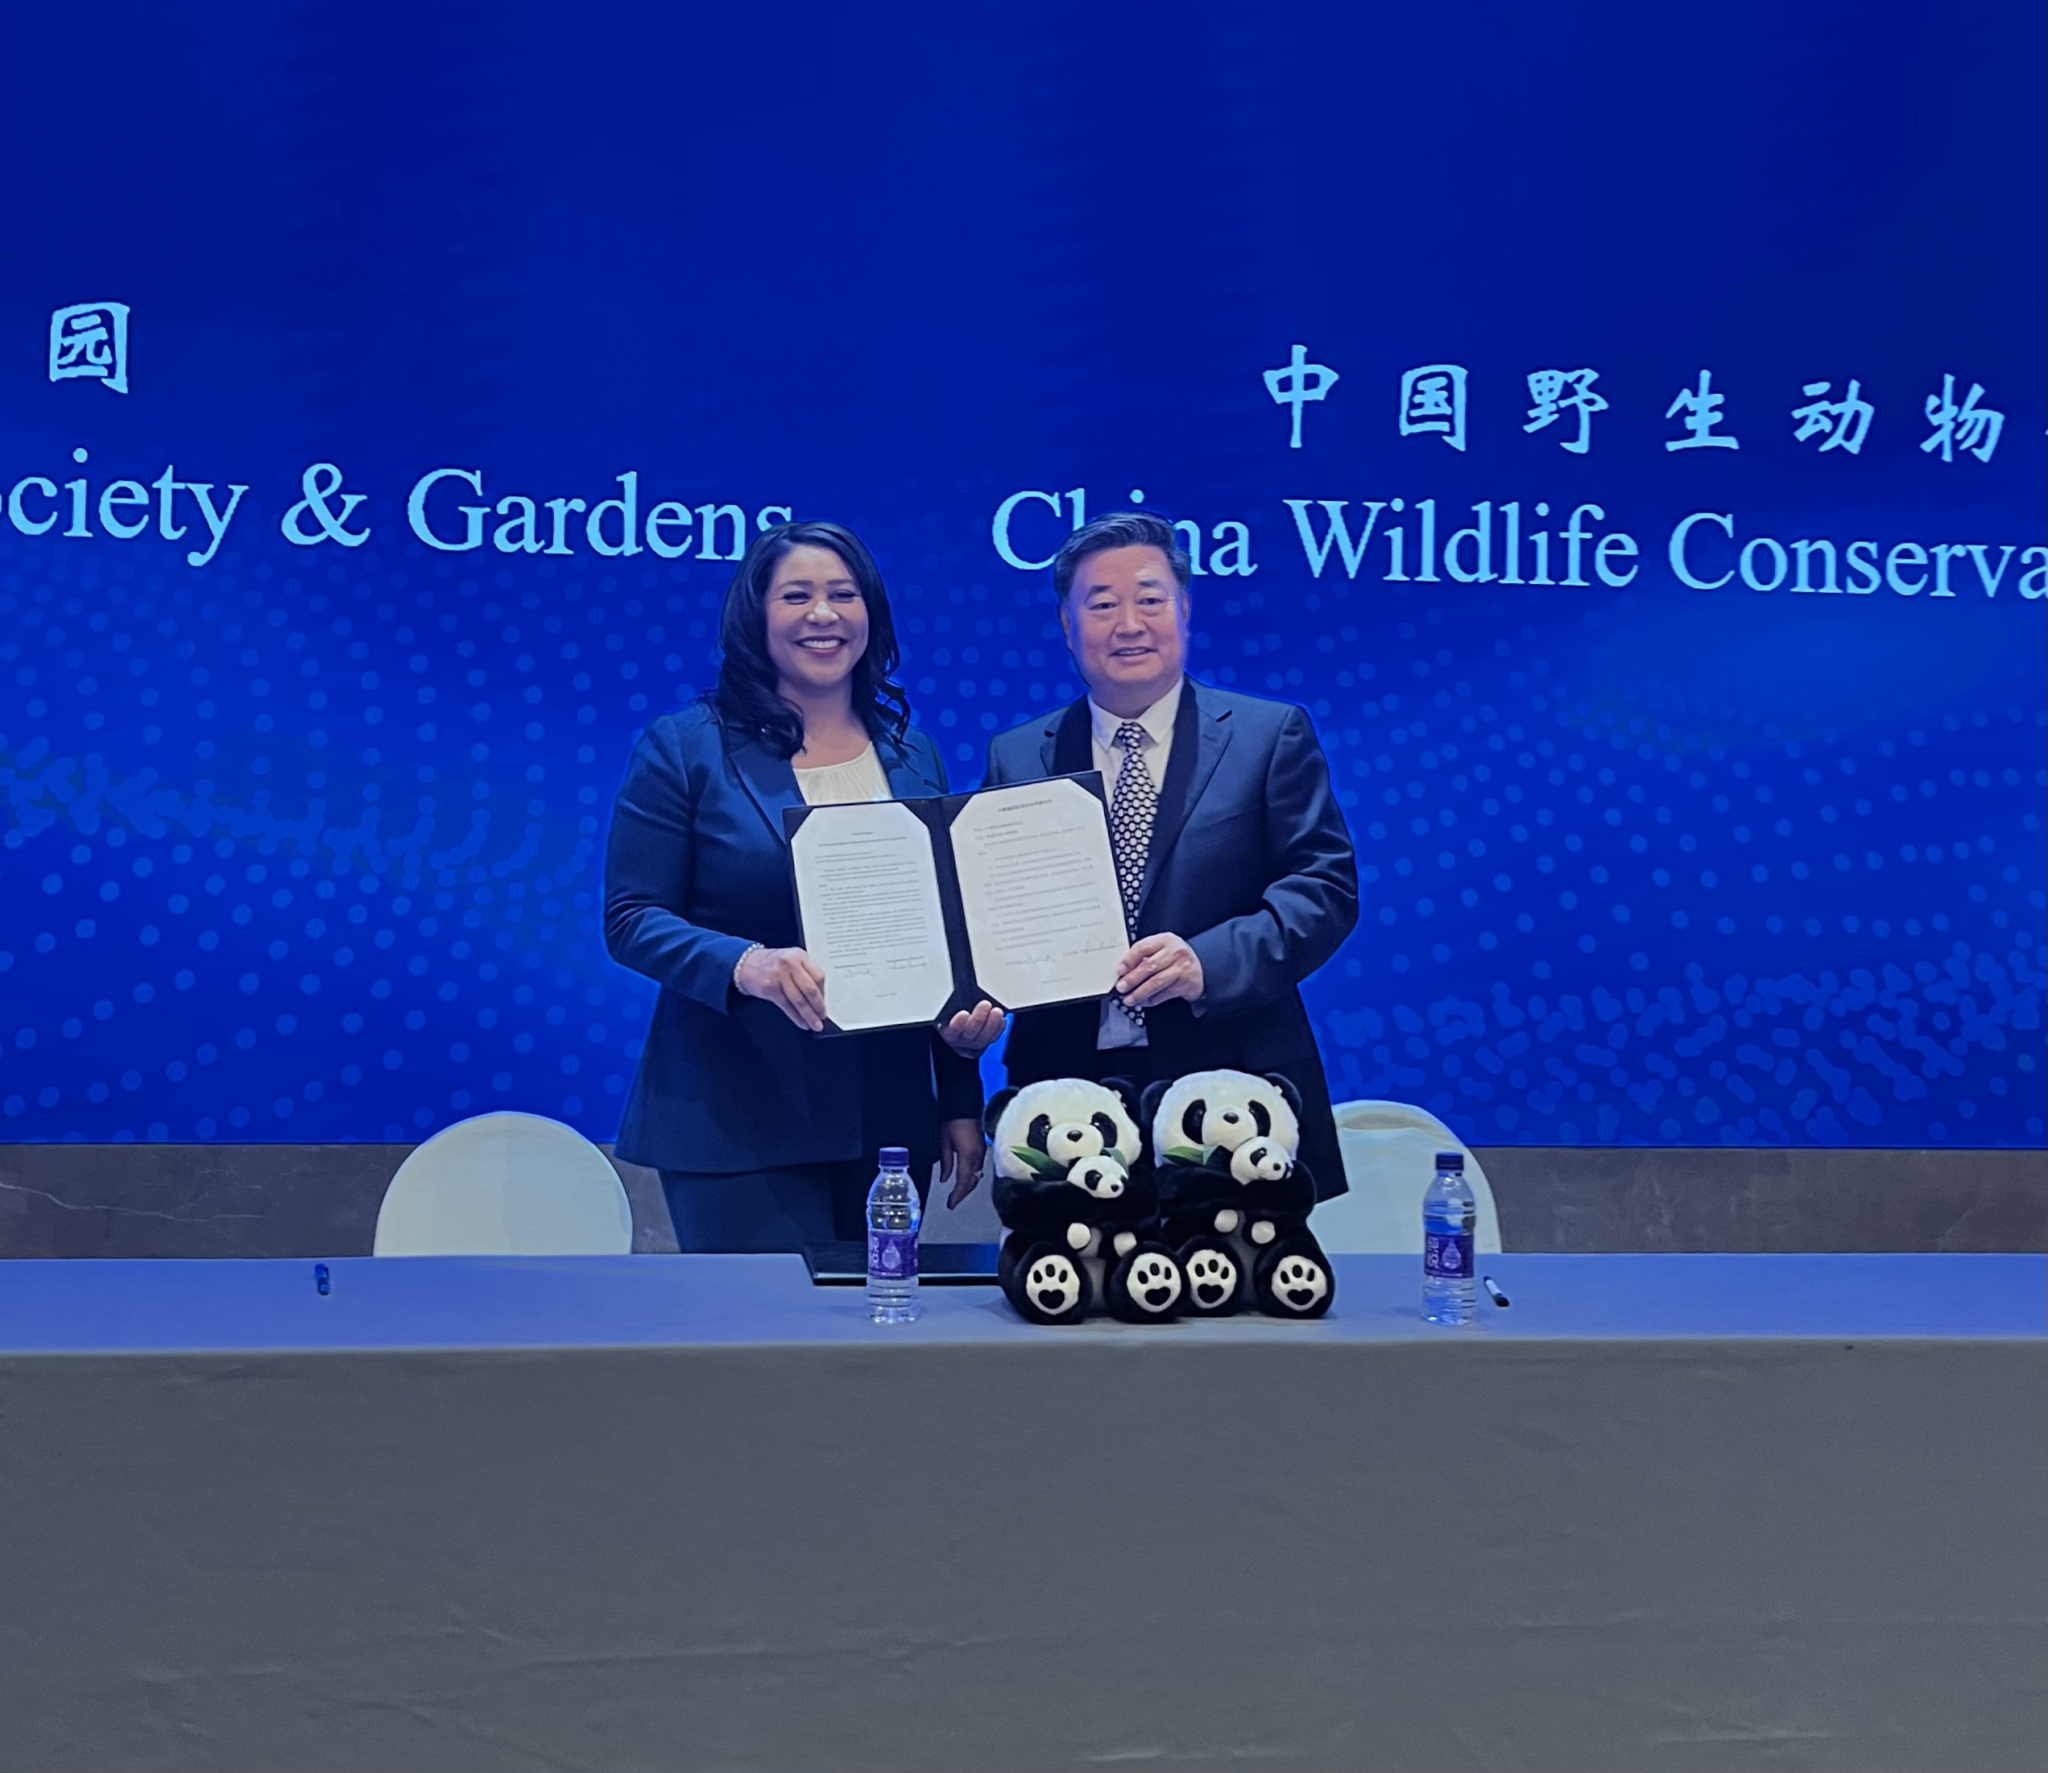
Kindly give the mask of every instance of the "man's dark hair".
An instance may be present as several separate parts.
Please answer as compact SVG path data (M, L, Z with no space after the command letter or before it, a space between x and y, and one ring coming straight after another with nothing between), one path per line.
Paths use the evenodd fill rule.
M764 601L777 564L796 546L815 546L838 555L860 591L868 616L868 646L851 673L853 710L872 734L901 742L911 719L905 690L892 677L900 659L889 603L880 572L865 546L849 529L835 523L815 521L780 524L756 537L737 567L727 591L720 622L720 663L718 685L706 696L729 731L760 739L776 756L791 757L803 747L804 731L800 714L777 694L778 675L767 651Z
M1183 593L1191 581L1191 564L1172 523L1155 513L1129 510L1100 517L1072 533L1059 549L1053 564L1055 596L1064 602L1080 564L1088 557L1107 550L1130 546L1153 546L1163 551Z

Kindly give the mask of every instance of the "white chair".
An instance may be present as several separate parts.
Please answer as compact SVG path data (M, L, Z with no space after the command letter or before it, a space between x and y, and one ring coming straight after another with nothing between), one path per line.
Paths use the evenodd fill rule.
M628 1196L606 1155L572 1128L544 1117L514 1112L495 1112L458 1122L433 1136L407 1156L389 1185L380 1208L373 1247L375 1255L602 1255L631 1253L633 1236Z
M1422 1201L1434 1174L1435 1153L1455 1149L1464 1153L1464 1173L1476 1199L1475 1251L1493 1253L1502 1249L1497 1213L1487 1178L1473 1153L1437 1118L1417 1106L1389 1101L1359 1100L1334 1105L1349 1192L1322 1202L1312 1214L1311 1227L1324 1248L1332 1253L1420 1254L1422 1249Z

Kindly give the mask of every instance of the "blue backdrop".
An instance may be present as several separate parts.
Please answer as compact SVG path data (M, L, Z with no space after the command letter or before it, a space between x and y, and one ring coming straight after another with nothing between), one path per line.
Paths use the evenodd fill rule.
M0 116L10 194L0 340L0 1139L404 1139L491 1105L530 1107L611 1137L652 993L605 958L597 923L603 825L636 729L708 683L713 619L741 535L786 513L843 518L870 538L898 601L916 709L971 784L987 732L1074 695L1041 563L1077 519L1140 500L1193 526L1198 673L1312 708L1358 839L1366 891L1360 931L1310 988L1336 1092L1423 1101L1476 1142L2039 1145L2043 1138L2043 18L2039 5L1365 6L1267 3L969 8L100 8L89 39L58 9L13 19Z

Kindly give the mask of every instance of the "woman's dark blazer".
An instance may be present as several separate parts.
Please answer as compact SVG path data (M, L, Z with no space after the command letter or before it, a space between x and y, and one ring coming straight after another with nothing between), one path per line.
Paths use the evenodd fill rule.
M615 805L606 863L605 934L611 956L662 987L617 1143L621 1159L662 1169L727 1173L863 1157L863 1134L911 1147L915 1175L929 1173L941 1120L979 1116L982 1102L978 1068L923 1028L824 1038L800 1029L770 1002L741 996L731 983L735 965L750 943L795 947L799 936L782 813L803 803L792 765L754 740L728 733L702 702L655 720L641 737ZM947 778L935 743L914 729L899 743L878 737L877 754L898 799L944 793Z

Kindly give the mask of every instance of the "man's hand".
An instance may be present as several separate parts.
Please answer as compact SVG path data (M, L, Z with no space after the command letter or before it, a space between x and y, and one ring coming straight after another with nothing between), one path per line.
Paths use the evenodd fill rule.
M825 1019L824 974L802 948L761 949L746 954L735 975L735 987L744 995L774 1003L793 1023L811 1032L822 1031Z
M1006 1023L1005 1011L984 999L971 1011L959 1012L938 1027L941 1036L956 1053L968 1058L976 1058L1000 1036Z
M975 1191L980 1182L986 1147L981 1125L976 1119L947 1120L941 1127L940 1156L940 1180L953 1182L946 1203L949 1209L956 1208Z
M1187 942L1176 934L1163 933L1145 937L1133 945L1120 962L1115 993L1127 1009L1144 1010L1171 1000L1199 1001L1204 991L1203 969L1199 958Z

